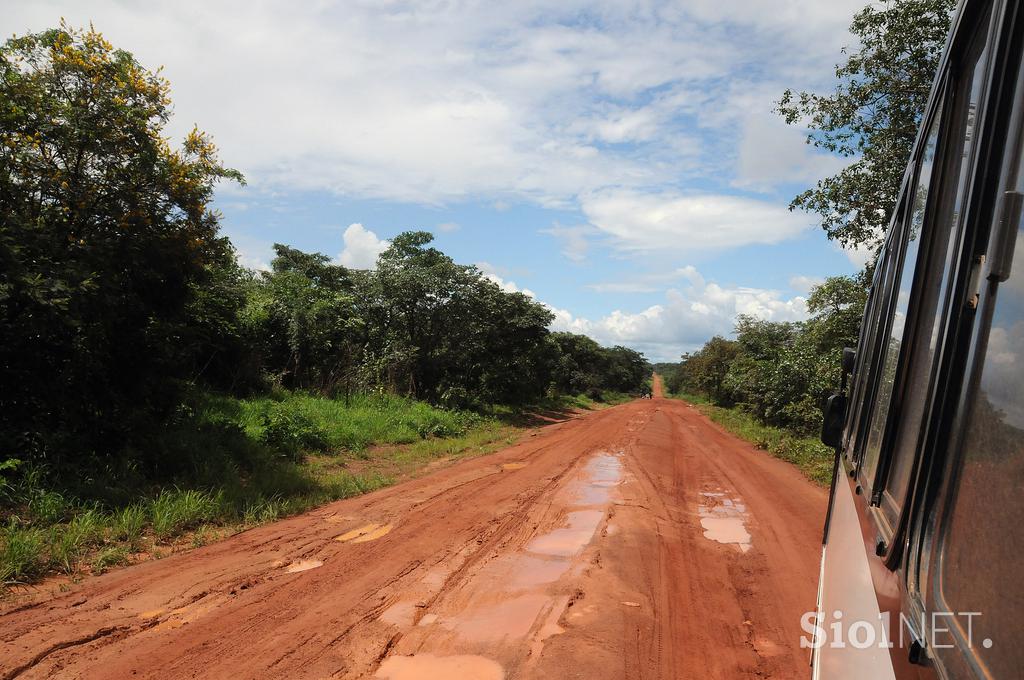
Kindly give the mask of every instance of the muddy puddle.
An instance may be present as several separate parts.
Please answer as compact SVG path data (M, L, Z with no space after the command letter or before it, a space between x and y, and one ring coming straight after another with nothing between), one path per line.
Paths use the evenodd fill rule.
M752 539L747 529L748 514L745 505L739 497L733 497L721 490L702 492L698 511L705 538L734 547L744 554L752 548Z
M378 669L376 677L400 680L428 678L504 678L503 668L491 659L474 655L482 649L506 650L496 656L525 653L530 659L538 659L546 640L565 632L559 623L570 601L562 582L583 568L580 556L601 532L600 531L624 475L620 453L599 452L591 455L551 501L563 513L555 525L528 540L521 548L488 561L458 593L458 598L446 598L449 604L418 611L412 602L395 603L383 612L379 620L405 630L411 648L445 655L422 654L389 657ZM372 531L372 527L363 527L337 539L355 541ZM515 462L501 466L508 471L520 468Z
M583 510L568 513L566 517L566 526L537 537L527 544L526 551L533 553L567 558L577 555L589 544L606 513L602 510Z
M584 467L580 477L569 484L567 490L573 497L573 505L604 505L610 502L615 488L622 483L623 474L621 461L618 455L602 452L591 457Z
M285 573L298 573L318 568L324 565L321 560L310 559L308 560L299 560L291 562L285 569Z
M430 654L418 654L414 656L393 656L385 659L374 676L386 680L454 680L458 679L489 680L502 680L505 676L503 668L496 662L481 656L470 655L437 656Z
M372 523L357 528L336 537L335 540L340 542L361 543L376 540L389 533L393 528L392 524Z
M470 607L462 616L442 621L439 625L457 634L461 640L473 643L490 643L520 640L526 638L538 619L550 602L548 596L542 593L528 593L487 606Z
M528 555L516 555L515 564L511 570L513 574L510 584L513 588L520 589L540 586L555 582L561 578L569 569L571 565L568 560L560 559L553 559Z

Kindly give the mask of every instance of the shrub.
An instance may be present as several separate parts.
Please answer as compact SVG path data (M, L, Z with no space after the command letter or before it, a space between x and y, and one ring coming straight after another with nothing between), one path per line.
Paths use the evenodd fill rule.
M322 450L327 448L327 436L323 429L298 410L288 408L283 405L274 404L263 414L260 441L285 457L294 460L299 460L302 452L308 450Z
M61 493L53 491L39 491L32 494L29 500L28 508L31 515L42 524L52 524L64 520L70 509L70 505Z
M805 396L799 401L785 405L781 410L782 419L791 430L800 435L807 436L814 436L820 431L823 418L823 414L815 399L809 396Z

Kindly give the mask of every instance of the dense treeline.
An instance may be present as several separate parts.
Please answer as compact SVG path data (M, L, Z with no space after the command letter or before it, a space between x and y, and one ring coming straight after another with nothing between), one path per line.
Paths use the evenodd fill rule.
M166 463L159 438L189 418L192 395L209 389L252 396L280 387L342 398L356 393L399 394L454 408L530 403L558 393L639 390L649 369L642 355L624 348L602 348L587 337L550 332L551 311L523 294L506 292L472 266L460 265L431 245L431 234L415 231L397 235L372 271L351 270L323 256L278 244L270 272L253 272L238 266L231 243L218 233L220 217L210 206L217 181L243 179L221 163L211 139L196 129L174 150L162 135L170 114L168 83L93 32L63 28L9 40L0 51L0 340L0 463L10 459L40 461L52 469L87 463L106 470L113 459L156 470Z
M681 364L662 367L668 389L676 393L694 393L702 395L719 405L741 407L766 424L787 428L801 434L813 434L820 428L824 403L828 396L838 388L842 347L855 346L869 278L866 271L856 276L831 277L811 291L807 303L810 318L803 322L770 322L743 315L737 319L734 341L716 335L695 353L683 355Z
M278 245L270 271L256 274L239 269L240 303L232 331L219 337L238 344L237 350L222 346L211 349L211 365L219 351L233 360L205 371L203 377L225 389L264 389L276 385L334 395L373 391L403 394L452 408L475 408L490 404L524 404L538 401L555 393L599 395L602 390L629 392L639 390L650 368L641 354L624 347L603 348L586 336L548 331L553 313L524 294L504 291L474 266L461 265L430 245L433 236L425 232L406 232L397 236L372 270L352 270L330 262L328 257Z

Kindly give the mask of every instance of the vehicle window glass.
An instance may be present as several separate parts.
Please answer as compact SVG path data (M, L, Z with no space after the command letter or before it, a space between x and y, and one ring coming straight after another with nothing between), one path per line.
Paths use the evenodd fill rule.
M1021 578L1019 548L1024 542L1024 503L1020 502L1024 485L1024 293L1024 231L1019 223L1010 280L998 286L998 302L995 291L985 297L983 315L992 314L988 336L975 351L985 353L976 397L971 400L957 489L943 539L939 583L943 610L981 613L973 618L970 632L973 653L990 677L1018 677L1024 665L1024 645L1019 645L1020 612L1024 610L1024 582ZM965 617L953 617L964 640L968 636ZM1018 168L1017 191L1024 191Z
M866 420L870 410L869 400L879 346L878 336L881 316L884 312L895 266L896 252L888 241L880 253L877 265L877 273L874 282L874 297L872 311L866 322L868 327L864 336L865 345L863 350L866 354L859 377L855 429L851 441L852 446L851 450L854 460L860 462L863 452L863 443L866 438Z
M917 179L910 213L903 227L906 245L901 268L894 282L895 294L889 318L890 330L884 339L877 376L878 383L870 419L862 468L869 486L874 479L892 395L893 384L899 358L921 235L939 132L939 119L937 115L927 134L925 146L918 165Z
M848 439L844 446L848 456L854 458L858 439L860 418L863 407L864 392L870 376L871 356L871 346L874 335L875 320L877 315L879 292L881 285L884 263L887 256L887 250L884 246L879 255L879 263L871 286L856 350L858 354L856 367L850 388L850 402L854 407L849 421Z
M934 214L929 220L930 229L929 265L922 280L915 322L918 329L910 359L906 390L901 409L896 442L880 505L890 525L894 527L903 503L924 422L925 411L931 389L931 379L944 318L943 306L959 251L959 223L966 195L973 157L977 111L983 87L985 62L984 41L978 40L965 59L965 70L971 77L958 84L948 119L952 129L947 138L949 147L943 153L946 175L942 180L942 187L955 187L955 191L943 190Z

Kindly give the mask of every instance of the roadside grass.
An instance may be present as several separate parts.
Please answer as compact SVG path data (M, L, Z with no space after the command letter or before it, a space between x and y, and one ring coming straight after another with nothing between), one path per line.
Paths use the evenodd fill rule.
M780 428L765 425L757 421L755 417L739 409L716 406L700 395L680 394L675 396L696 406L703 414L733 434L768 452L775 457L796 465L807 478L820 485L828 485L831 480L834 452L815 438L799 436Z
M349 403L305 394L279 392L268 398L242 399L206 394L196 396L182 421L161 434L150 455L161 466L155 474L132 470L120 476L70 473L62 480L40 468L24 468L9 480L0 514L0 590L33 583L54 574L76 579L216 541L243 530L337 500L370 492L427 469L430 464L490 453L512 444L526 429L552 418L532 419L524 415L536 411L567 416L575 409L593 410L632 399L629 395L602 393L600 402L586 396L560 397L525 409L495 408L483 413L439 409L422 402L391 396L353 396Z
M220 396L209 396L202 406L205 416L213 420L227 420L239 424L251 438L285 452L307 450L361 451L372 445L411 443L427 437L452 437L461 435L480 422L481 417L471 412L440 409L419 401L392 395L353 395L348 401L298 393L277 393L269 397L241 400Z

